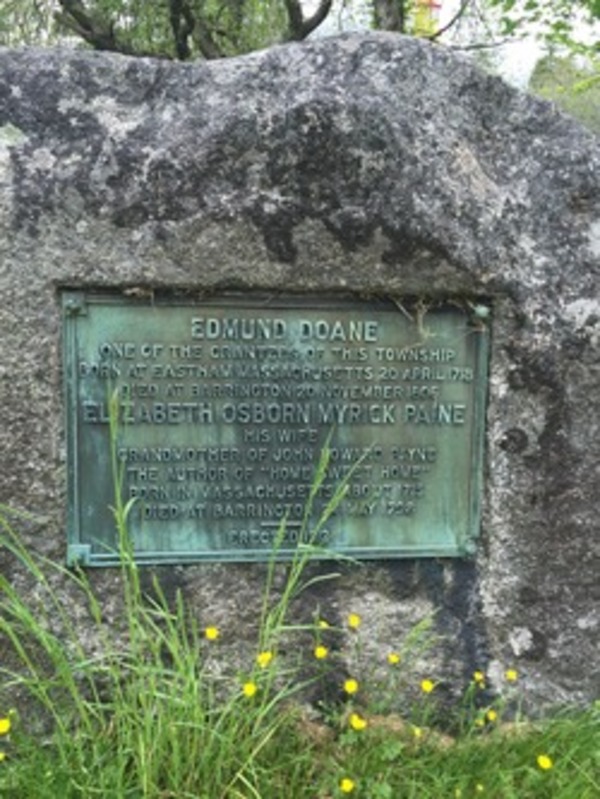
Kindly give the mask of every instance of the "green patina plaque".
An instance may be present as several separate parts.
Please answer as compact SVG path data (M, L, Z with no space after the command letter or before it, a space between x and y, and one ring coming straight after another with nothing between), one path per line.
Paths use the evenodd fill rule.
M118 463L123 501L132 503L128 526L135 558L140 563L178 563L205 560L261 560L269 557L283 517L287 520L279 555L288 558L304 535L303 521L322 449L329 447L328 471L314 499L311 516L315 523L344 479L347 493L316 536L320 548L361 558L463 556L473 551L479 520L488 337L486 305L343 300L315 296L237 295L198 301L191 298L63 292L64 362L68 456L68 560L89 565L110 565L118 562L118 544L111 507L115 505L112 462ZM113 426L113 459L109 410L111 403L119 422Z

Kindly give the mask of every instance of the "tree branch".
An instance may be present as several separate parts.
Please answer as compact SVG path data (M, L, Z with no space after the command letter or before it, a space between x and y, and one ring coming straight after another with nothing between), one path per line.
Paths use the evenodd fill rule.
M407 0L374 0L373 6L374 26L377 30L386 30L404 33L406 28L407 7Z
M448 23L431 35L426 38L434 42L455 25L462 17L466 12L468 8L471 4L473 0L462 0L460 7Z
M306 37L314 30L325 20L329 13L333 4L333 0L320 0L319 6L314 14L303 22L303 32L304 34L302 38Z
M59 0L62 11L56 13L56 19L69 30L82 38L95 49L123 52L122 48L116 40L113 23L102 19L97 15L89 14L81 0Z
M195 19L186 0L169 0L169 19L174 38L176 55L179 60L187 60L191 55L191 50L189 44L189 39L194 29L195 23Z
M285 0L285 4L288 16L288 27L287 40L299 41L304 39L324 21L331 9L333 0L320 0L318 8L312 16L305 20L299 0Z
M137 50L124 42L118 40L113 22L102 18L97 14L88 12L82 0L58 0L62 11L55 11L54 17L57 23L81 38L96 50L104 50L132 56L150 56L160 58L171 58L169 54L148 50Z
M517 40L509 37L506 38L489 42L482 42L463 45L455 45L451 44L447 46L450 50L461 51L468 52L466 51L493 49L513 43Z
M194 31L194 39L195 43L203 57L209 60L223 58L226 54L214 38L214 30L207 25L205 20L201 17L196 20Z
M287 38L294 40L301 40L302 38L303 15L301 6L299 0L285 0L285 4L288 17L288 31Z

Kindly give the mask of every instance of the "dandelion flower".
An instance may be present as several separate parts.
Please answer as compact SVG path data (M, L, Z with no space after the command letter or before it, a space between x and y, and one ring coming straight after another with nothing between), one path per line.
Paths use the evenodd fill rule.
M274 652L266 650L268 651L263 651L258 654L256 659L257 663L260 668L267 668L272 661L274 656Z
M352 713L349 719L349 723L352 728L357 731L361 731L365 729L368 725L368 721L357 713Z
M242 689L243 693L246 698L251 698L255 696L258 690L258 686L254 682L250 681L243 684Z
M423 732L422 728L416 726L412 728L412 733L415 739L421 739L423 736Z
M324 619L320 619L317 623L317 627L322 630L325 630L330 629L330 624Z
M426 694L430 694L435 688L434 682L429 679L423 679L420 684L421 691Z
M207 640L212 641L217 640L220 636L220 631L218 627L214 626L207 626L204 631L204 635Z
M387 660L388 664L394 666L394 665L398 665L400 663L401 657L397 652L390 652L387 656Z
M317 645L314 650L314 657L319 660L327 659L329 652L327 647L323 645Z
M3 717L5 718L0 718L0 735L5 735L9 733L11 728L11 720L7 717Z
M344 793L349 793L353 792L356 786L355 782L351 778L345 777L340 781L339 788Z
M360 615L356 613L349 613L347 620L348 626L352 629L358 629L362 622Z
M545 754L541 754L537 756L537 764L540 769L545 771L550 770L553 766L553 762L550 756Z
M518 679L518 672L514 669L511 668L506 670L504 675L507 682L516 682Z
M485 682L485 675L482 671L478 670L476 670L473 674L473 681L478 685L484 686Z
M497 711L492 708L487 711L486 716L488 722L493 723L497 721L498 715Z
M358 692L359 688L359 684L358 681L352 678L350 678L344 681L344 690L347 694L352 695Z

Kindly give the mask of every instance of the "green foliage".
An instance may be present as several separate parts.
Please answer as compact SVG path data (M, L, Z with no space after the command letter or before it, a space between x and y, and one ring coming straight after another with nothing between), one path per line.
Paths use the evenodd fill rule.
M224 645L227 635L205 618L201 624L191 614L179 592L169 601L156 577L144 588L128 541L127 520L131 505L121 500L122 466L117 460L117 400L113 394L110 409L115 521L121 546L120 590L123 618L112 626L105 624L104 611L88 577L27 551L14 527L23 519L0 504L0 546L23 567L20 582L35 589L20 591L0 574L0 795L5 799L87 799L113 797L123 799L330 799L350 793L372 799L430 799L487 796L503 799L595 799L600 793L600 708L560 715L543 724L509 720L507 707L518 705L518 674L512 669L506 670L507 694L490 704L484 672L476 671L466 691L464 708L454 738L436 728L448 712L434 677L427 675L417 682L406 671L424 661L434 641L430 617L415 626L375 669L366 647L371 633L357 612L348 613L346 630L336 629L316 618L312 625L295 626L291 617L293 602L314 582L336 576L306 577L314 550L312 544L300 545L283 587L275 592L276 547L267 571L254 655L242 654L242 664L231 663ZM334 705L325 719L310 718L295 699L310 684L327 677L340 680L346 701ZM350 637L347 655L354 673L350 678L339 677L323 636ZM327 472L330 451L326 445L318 464L304 517L304 529L308 531L312 505ZM308 538L312 542L344 496L350 475L340 485ZM8 695L21 697L27 713L6 709ZM406 695L403 715L388 712L400 692ZM77 624L65 608L64 595L79 612ZM308 635L312 643L308 648L296 645ZM280 644L285 641L289 654L285 658ZM279 542L286 530L282 519Z
M411 688L401 676L412 656L422 659L430 632L430 619L417 626L386 662L387 675L371 675L365 646L371 634L355 612L348 617L349 633L354 642L356 678L343 706L324 721L308 717L292 699L306 684L306 677L278 652L279 636L311 633L316 643L324 631L317 621L311 631L289 625L290 600L302 590L303 565L309 563L310 550L301 550L284 589L271 598L272 573L268 579L255 659L240 669L229 666L217 627L202 628L191 617L180 595L169 603L156 579L150 592L141 588L139 573L125 547L120 580L127 610L120 630L107 629L100 604L85 575L68 571L26 551L12 525L19 520L0 506L1 545L21 562L38 588L24 597L5 579L0 580L0 636L4 639L0 701L0 795L5 799L83 799L113 797L128 799L249 799L325 799L350 793L372 799L433 799L484 795L501 799L595 799L600 793L600 708L562 714L541 724L503 719L519 688L513 671L506 701L496 700L492 706L478 707L477 697L484 689L485 674L477 672L467 690L463 722L455 738L432 727L444 704L426 679L413 688L411 716L383 713L382 696ZM98 644L91 653L83 644L60 599L63 590L76 597ZM28 694L48 722L45 729L36 726L34 714L5 709L6 689ZM126 507L115 502L115 517L125 533ZM18 668L9 666L9 649L17 656ZM328 627L327 634L342 634Z
M131 506L120 499L121 478L115 454L113 459L116 496L113 510L121 544L121 580L124 615L121 628L107 630L99 603L87 577L27 552L13 528L14 516L0 505L1 546L19 561L37 587L35 601L24 599L5 578L0 576L0 636L6 654L0 668L1 682L0 703L10 690L26 696L49 733L41 742L34 723L13 711L10 740L0 743L0 796L39 799L63 797L214 797L260 796L265 782L279 795L293 795L296 781L308 779L313 769L308 744L298 735L297 712L288 700L304 686L301 680L292 681L286 668L269 668L272 659L276 659L278 639L286 625L289 602L304 588L299 581L312 553L311 545L299 547L281 596L272 597L274 562L269 569L257 649L264 654L238 672L219 661L219 629L208 625L203 634L186 609L180 594L170 604L155 578L150 591L142 589L139 571L132 557L127 535L127 517ZM63 591L76 601L95 642L92 655L60 600ZM326 470L328 454L325 450L316 475L314 497ZM111 442L116 443L116 428L111 424ZM282 749L277 741L281 735L287 744ZM16 665L9 666L9 650Z
M286 0L162 0L155 2L148 0L65 0L0 0L0 44L50 44L65 38L74 43L86 43L96 49L111 50L128 54L186 59L198 57L214 58L251 51L288 38L289 22Z
M600 22L600 0L554 0L550 3L545 0L488 0L490 7L500 13L500 34L509 37L533 34L545 40L548 45L566 47L570 52L591 53L600 51L599 28L596 24L594 37L594 23Z
M538 62L531 78L529 86L530 91L554 102L564 111L578 119L583 125L600 134L600 61L588 62L586 67L577 66L573 58L547 56Z
M52 15L55 8L55 0L39 0L35 2L28 0L0 0L0 44L9 46L51 43L55 40L56 33Z
M292 0L0 0L0 44L49 44L66 39L74 43L86 43L93 48L135 55L149 55L186 60L199 57L215 58L248 52L282 41L304 39L332 14L334 0L319 0L314 4ZM447 28L450 32L464 21L473 25L471 42L462 42L467 47L477 47L482 43L477 40L483 30L487 47L489 38L519 38L525 35L539 35L552 45L560 44L574 51L598 51L600 40L590 41L580 35L582 24L587 32L592 31L591 23L600 21L600 0L559 0L551 3L540 0L463 0ZM441 34L416 0L341 0L341 9L354 9L363 19L370 15L372 28L398 31L437 39ZM341 10L339 1L335 13Z

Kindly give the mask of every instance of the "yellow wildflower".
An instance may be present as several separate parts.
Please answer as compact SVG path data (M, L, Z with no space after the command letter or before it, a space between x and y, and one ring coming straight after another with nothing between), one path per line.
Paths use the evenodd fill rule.
M429 679L425 679L420 682L420 687L423 693L430 694L435 688L434 682Z
M357 713L352 713L349 719L349 723L352 728L357 731L361 731L365 729L368 725L367 720L362 717Z
M487 720L491 723L493 723L497 721L498 715L497 711L495 709L491 708L487 711L486 716Z
M423 736L423 732L422 728L416 726L412 728L412 732L415 739L421 739Z
M330 624L324 619L320 619L317 624L317 627L322 630L325 630L330 628Z
M484 719L480 717L478 717L475 721L475 726L480 728L483 727L484 727L485 723Z
M314 654L315 658L321 660L327 658L329 651L327 647L323 645L317 645L314 650Z
M207 626L204 631L204 635L206 639L210 641L214 641L218 639L220 635L220 631L218 627L214 626Z
M360 615L356 613L349 613L347 620L348 626L352 629L358 629L362 622Z
M400 663L401 657L397 652L390 652L387 656L387 661L389 665L396 665Z
M347 694L351 695L357 693L359 689L359 685L358 681L352 678L350 678L344 681L344 690Z
M260 668L267 668L272 661L274 656L273 651L263 651L258 654L256 659L257 663Z
M341 780L339 785L340 789L343 793L349 793L353 792L356 786L355 782L351 778L346 777Z
M505 672L505 677L506 681L511 682L516 682L518 679L518 672L514 669L510 668L512 669L507 669Z
M551 757L545 754L541 754L537 756L537 763L538 767L542 770L550 770L553 766L553 762Z
M485 682L485 675L482 671L478 670L476 670L473 674L473 681L478 685L484 686Z
M4 751L0 751L0 762L4 761L6 757L6 753Z
M475 787L475 791L478 793L483 793L484 791L484 785L480 783L477 783Z
M258 690L258 686L253 681L249 681L243 684L242 689L243 693L246 698L250 698L254 697Z
M11 720L7 717L3 717L5 718L0 718L0 735L5 735L9 733L11 728Z

